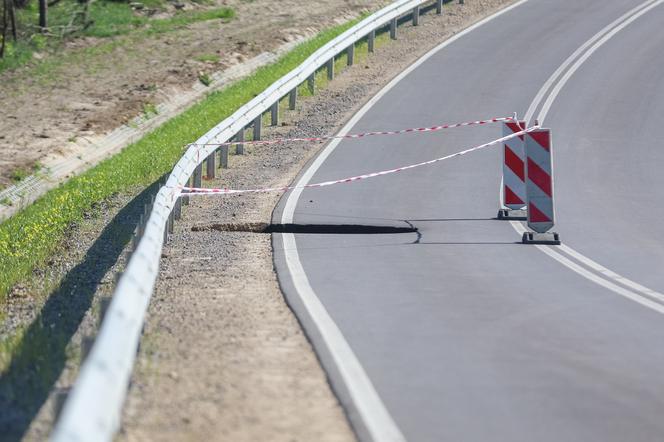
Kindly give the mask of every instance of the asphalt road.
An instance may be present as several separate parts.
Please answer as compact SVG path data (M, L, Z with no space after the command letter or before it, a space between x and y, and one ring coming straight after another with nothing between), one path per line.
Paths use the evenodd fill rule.
M500 183L500 150L491 149L423 168L351 184L303 191L295 206L294 223L416 227L420 233L296 234L297 254L309 284L345 338L402 435L412 441L664 441L664 304L653 291L664 292L664 179L661 134L664 111L664 5L657 5L612 36L575 70L552 103L543 123L553 131L556 190L557 230L567 248L520 245L520 236L510 223L496 220ZM564 61L595 34L633 8L643 4L643 0L587 0L570 2L530 0L454 41L401 80L358 120L350 132L407 128L526 112L542 86ZM499 124L426 134L369 138L340 142L309 181L319 182L428 160L500 137ZM333 351L322 348L314 320L301 318L357 427L358 417L334 367ZM301 306L280 235L275 238L275 262L286 297L300 315ZM275 212L275 221L281 222L287 195ZM615 273L592 270L588 258Z

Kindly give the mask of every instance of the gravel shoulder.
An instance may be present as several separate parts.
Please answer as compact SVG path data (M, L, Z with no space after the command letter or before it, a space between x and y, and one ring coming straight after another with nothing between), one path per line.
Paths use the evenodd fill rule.
M303 441L315 440L328 441L354 440L354 435L306 337L282 296L273 268L270 238L268 234L205 229L213 224L228 223L240 229L246 224L269 223L279 194L259 194L236 197L192 198L164 251L158 283L152 300L123 418L123 427L118 439L124 441L162 440ZM429 49L472 23L513 2L509 0L468 0L465 5L449 4L440 18L431 12L423 17L419 27L405 25L399 29L399 41L378 44L376 54L361 57L314 97L302 100L295 111L282 113L282 126L266 130L266 138L327 135L335 132L368 99L393 77ZM230 169L221 171L221 178L207 181L205 185L233 188L247 188L286 185L319 150L320 144L291 143L268 147L247 147L245 156L231 156Z

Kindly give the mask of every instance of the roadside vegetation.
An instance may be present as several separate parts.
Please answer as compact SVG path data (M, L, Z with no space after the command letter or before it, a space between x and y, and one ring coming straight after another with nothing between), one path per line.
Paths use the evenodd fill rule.
M124 35L139 37L169 32L196 22L214 20L231 20L234 16L233 9L226 7L215 7L208 4L208 0L200 0L194 3L181 3L177 1L151 0L136 2L104 0L2 0L2 11L0 15L0 70L13 69L29 63L37 64L48 55L55 55L65 42L79 37L91 37L101 40L92 46L104 45L109 38Z
M218 92L212 93L203 101L155 130L139 141L129 146L117 155L49 192L33 204L0 225L0 303L15 284L30 277L34 268L42 264L54 252L65 236L70 225L78 222L93 209L94 205L116 194L138 186L147 186L172 169L182 154L186 144L192 142L299 64L318 48L353 25L354 21L324 31L314 38L298 46L275 63L260 69L252 75ZM323 72L317 76L317 86L324 84Z

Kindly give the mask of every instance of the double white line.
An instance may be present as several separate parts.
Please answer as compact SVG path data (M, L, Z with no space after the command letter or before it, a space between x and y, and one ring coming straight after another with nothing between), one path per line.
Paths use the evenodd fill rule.
M566 83L585 61L598 49L619 32L652 9L662 4L664 0L649 0L629 11L601 30L576 50L551 76L542 87L529 107L525 116L527 122L531 120L539 107L536 120L542 125L553 103ZM568 246L562 245L557 247L543 246L535 246L540 250L583 277L620 295L658 312L664 314L664 294L651 289L610 270ZM526 231L522 223L511 220L511 224L520 235Z

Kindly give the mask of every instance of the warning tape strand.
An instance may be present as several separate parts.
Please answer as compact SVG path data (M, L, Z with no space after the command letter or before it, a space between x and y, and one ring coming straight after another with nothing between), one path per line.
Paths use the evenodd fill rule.
M200 147L215 146L220 147L237 145L241 144L246 145L268 145L291 142L321 142L336 139L356 139L374 136L399 135L411 133L435 132L447 129L477 125L483 125L506 121L511 121L515 119L514 117L500 117L489 119L450 124L439 125L428 127L411 128L393 131L378 131L352 134L316 137L282 138L267 140L239 141L232 141L221 143L196 143L188 144L187 147L191 146Z
M534 126L532 127L512 134L471 148L435 159L391 169L335 180L297 186L287 186L253 189L232 189L210 188L180 187L183 196L212 195L232 195L254 193L283 192L297 189L316 188L358 181L391 174L433 164L468 154L469 153L500 144L510 139L521 136L540 127Z

